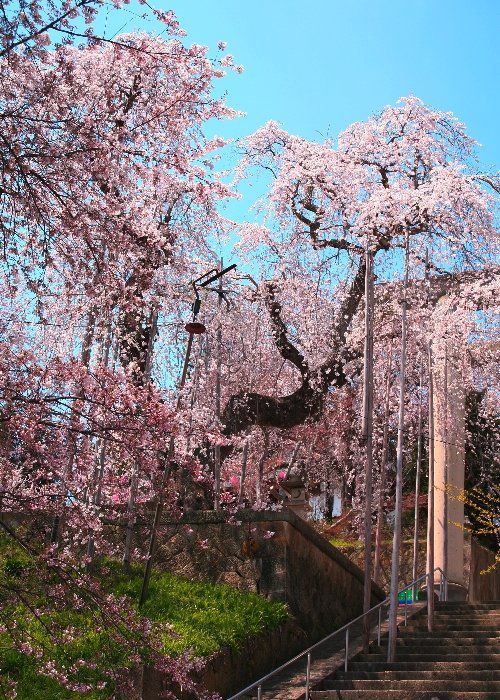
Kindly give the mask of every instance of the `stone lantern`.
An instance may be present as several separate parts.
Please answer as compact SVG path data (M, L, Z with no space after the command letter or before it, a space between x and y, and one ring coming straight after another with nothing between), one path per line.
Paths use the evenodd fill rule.
M304 482L297 467L291 469L291 473L280 483L280 495L283 500L283 505L296 513L301 518L306 519L309 511L309 504L306 495L306 490Z

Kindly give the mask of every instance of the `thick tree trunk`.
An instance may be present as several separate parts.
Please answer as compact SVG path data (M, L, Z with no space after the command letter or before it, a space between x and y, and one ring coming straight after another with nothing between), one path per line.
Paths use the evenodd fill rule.
M120 360L123 367L130 375L134 383L138 386L143 385L146 380L148 365L148 351L151 345L151 333L152 329L151 320L151 316L145 314L141 311L133 310L120 315Z
M60 503L60 513L56 513L53 519L50 538L51 543L58 545L60 539L66 505L68 494L67 483L73 471L73 467L77 452L77 439L75 431L69 451L69 456L61 479L62 495ZM97 313L96 307L92 306L88 313L86 327L80 351L80 362L88 369L91 357ZM71 422L78 422L74 404L71 411Z
M264 438L263 451L260 459L258 465L257 477L256 486L256 502L258 505L262 505L263 493L263 477L265 464L268 457L269 445L269 432L266 430L263 431Z
M315 369L310 369L301 353L292 345L288 339L285 325L281 317L281 307L274 297L274 286L268 285L265 299L271 322L276 346L283 358L291 362L301 374L301 385L291 394L281 397L272 397L254 392L244 391L232 396L227 403L222 413L223 431L227 437L245 431L252 427L287 429L304 423L308 420L316 420L321 416L324 406L326 395L330 386L341 387L345 385L347 380L344 370L345 363L350 359L345 352L347 331L363 297L365 272L365 260L361 259L348 292L340 307L331 333L332 343L332 351L329 358L320 366Z
M242 504L244 493L244 488L246 476L247 462L248 458L249 442L250 441L246 440L243 449L242 464L239 489L238 500L238 504Z
M145 384L150 378L156 328L156 310L152 310L146 322L142 322L145 317L143 314L139 323L135 316L134 327L125 325L126 331L121 340L121 359L126 369L133 367L130 373L135 384L140 385ZM140 466L136 461L132 470L127 510L127 524L123 556L122 560L124 571L128 572L130 568L130 562L132 547L132 539L135 528L136 512L136 502L138 493ZM124 325L130 321L130 314L125 314L122 318Z
M107 442L107 438L102 438L98 441L97 450L97 457L93 480L93 492L90 494L93 507L97 510L101 503L102 486L105 468L106 458ZM103 366L107 368L109 363L112 338L112 324L111 315L108 321L100 360ZM87 556L90 564L93 560L95 552L94 535L92 529L89 532L89 539L87 545Z

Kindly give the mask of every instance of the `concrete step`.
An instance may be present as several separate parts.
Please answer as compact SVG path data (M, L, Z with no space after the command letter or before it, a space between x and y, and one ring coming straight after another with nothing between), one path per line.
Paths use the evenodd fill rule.
M462 619L481 620L488 620L492 619L495 620L499 618L500 614L500 609L495 610L491 609L489 610L477 610L473 611L469 610L461 610L451 611L437 610L434 615L436 620L458 620ZM426 614L418 617L421 619L426 619L427 615Z
M491 637L496 638L500 637L500 630L497 628L465 629L443 629L430 633L426 627L419 628L413 627L400 627L398 631L398 638L413 637L427 637L431 635L436 639L443 639L455 637L469 637L482 638Z
M483 681L500 681L500 669L480 670L475 670L465 669L461 671L446 669L441 670L417 670L413 671L403 670L381 671L360 671L358 670L349 672L337 671L335 675L335 680L352 680L356 679L363 680L428 680L432 679L461 681L466 683L470 680Z
M448 638L448 637L439 638L432 636L425 636L421 635L417 636L404 635L397 638L397 646L419 646L436 645L459 646L463 645L468 646L472 646L476 645L480 646L491 645L499 647L500 641L499 636L493 637L460 637L456 636ZM381 646L384 646L383 641Z
M456 620L445 621L437 619L434 622L434 629L437 633L443 630L476 629L491 629L499 631L500 629L500 625L496 621L491 619L487 621L481 620L473 620L461 618L458 617ZM417 629L427 629L427 621L419 621L417 622L413 622L407 625L406 628Z
M434 627L437 628L447 626L449 625L453 627L456 625L462 625L462 627L495 627L500 630L500 615L493 616L482 618L472 618L468 617L466 618L459 615L451 617L447 620L436 617L434 620ZM407 625L409 627L427 627L427 619L417 622L412 622Z
M470 603L459 601L452 601L448 602L435 602L435 610L455 611L460 610L496 610L500 609L500 605L499 602L493 601L481 603Z
M484 624L494 626L498 623L499 616L495 615L496 616L476 617L467 615L457 615L442 617L435 615L434 622L435 626L454 625L461 624L461 623L473 625L479 625ZM408 626L418 626L427 625L427 617L422 615L412 619L408 622Z
M450 655L445 653L440 653L439 655L422 653L418 654L413 654L398 650L397 661L421 661L425 662L440 661L446 661L450 660ZM458 653L453 655L453 661L474 662L485 662L489 661L497 663L500 668L500 653L491 653L485 654L481 653L467 654L460 654ZM387 660L387 654L369 654L356 657L356 661L365 661L370 662L383 661Z
M355 679L351 680L325 680L322 684L325 690L341 690L346 689L369 690L404 690L417 692L426 691L434 692L442 690L447 691L462 691L465 689L470 692L472 691L489 692L500 692L500 681L480 681L470 680L465 685L463 681L441 680L437 679L423 680L362 680Z
M500 654L500 646L498 643L489 645L473 644L466 645L450 644L440 644L437 640L432 640L432 642L425 646L398 645L396 648L399 659L401 654L406 655L410 654L415 655L429 654L442 655L455 655L457 654L462 655L469 654L473 655L482 654ZM373 648L373 653L380 654L387 653L387 645Z
M493 600L481 601L482 602L465 600L447 601L437 601L439 604L451 606L456 605L477 606L486 605L490 605L490 604L498 606L499 605L499 601L495 599L491 599Z
M495 671L500 668L496 661L483 661L475 662L450 660L446 659L445 661L414 661L416 660L388 662L386 660L369 662L351 661L348 666L349 672L356 673L388 671L441 671L445 672L449 670L458 672L469 671L477 671L490 670Z
M500 615L500 607L493 609L458 609L454 610L446 609L439 609L435 610L435 617L454 617L462 615L469 617L494 617Z
M448 640L470 639L479 641L489 639L496 643L500 644L500 632L495 630L487 630L483 631L471 630L464 630L461 632L458 630L451 630L446 633L438 634L433 634L426 631L413 630L398 633L398 639L403 641L407 639L416 640L420 639L424 640L430 638L434 640L434 644L439 644L444 643ZM383 636L381 639L386 641Z
M461 601L446 603L437 603L433 634L428 632L425 611L410 619L408 625L399 627L395 662L387 663L387 640L383 638L380 647L373 643L370 654L361 654L349 662L348 671L339 670L332 679L324 680L321 686L322 690L312 691L311 700L424 700L500 700L500 604L496 602L471 604Z
M494 615L468 616L461 615L439 616L435 616L434 621L435 625L445 625L450 624L452 625L462 623L468 625L477 625L481 624L493 626L500 626L500 614L496 614ZM413 620L410 624L422 624L427 625L427 618L418 618L418 622Z
M344 689L338 690L312 691L310 695L311 700L500 700L500 692L488 692L440 691L438 695L436 692L407 690L367 690L369 691L357 690Z
M495 627L500 630L500 615L483 618L472 618L468 617L466 618L458 615L445 620L438 617L434 618L434 627L437 628L449 626L454 627L457 625L462 625L462 627L468 627L472 628L477 627ZM421 622L408 624L407 627L427 627L427 619Z

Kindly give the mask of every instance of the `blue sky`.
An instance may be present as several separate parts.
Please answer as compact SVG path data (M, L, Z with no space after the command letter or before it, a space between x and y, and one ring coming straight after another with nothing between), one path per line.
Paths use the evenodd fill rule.
M249 133L269 119L277 119L290 131L309 138L317 138L328 131L334 135L350 123L365 118L386 104L395 102L400 96L412 93L439 108L452 111L468 125L469 133L483 144L482 159L485 164L498 165L500 150L499 122L500 52L500 0L270 0L174 0L166 2L160 4L174 11L188 34L187 40L216 48L217 41L225 40L236 61L245 65L245 73L224 80L229 96L229 102L248 114L229 129L234 136ZM141 24L134 20L125 29L129 30Z
M236 133L249 132L270 118L280 120L288 130L313 139L329 130L334 134L352 122L368 117L372 112L404 95L412 93L439 108L453 111L468 125L470 133L483 143L484 162L499 163L499 60L500 4L498 0L311 0L255 0L251 2L232 0L187 0L172 4L190 39L213 46L219 38L226 40L237 62L245 64L245 73L228 81L231 101L249 115L235 126Z
M247 114L229 125L217 125L218 133L235 138L248 134L270 119L280 121L289 132L313 139L328 135L335 136L353 121L363 120L386 104L394 103L400 96L413 93L435 107L452 112L467 125L469 134L481 143L480 155L482 168L497 169L500 159L499 61L500 0L269 0L173 0L167 4L162 0L162 7L173 10L188 35L186 41L209 45L215 54L218 40L228 41L228 51L246 68L242 75L231 74L223 82L230 104ZM126 10L108 19L107 35L129 19ZM244 218L250 197L246 197L231 214ZM131 18L124 31L140 28L142 22Z

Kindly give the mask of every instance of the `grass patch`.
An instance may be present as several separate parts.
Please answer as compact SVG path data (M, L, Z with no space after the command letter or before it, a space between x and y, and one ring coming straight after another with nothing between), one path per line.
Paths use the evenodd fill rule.
M355 550L362 549L364 545L362 541L353 539L350 540L341 538L331 538L330 543L334 546L340 549L346 549Z
M224 646L229 646L236 650L247 637L278 627L289 615L284 604L273 602L255 594L241 592L230 586L202 581L193 581L165 572L154 572L151 578L149 595L141 610L142 614L154 621L167 621L172 624L179 639L165 638L165 650L171 655L191 649L196 656L208 656ZM142 567L134 566L130 576L124 575L118 563L112 562L110 566L110 590L117 595L127 595L134 601L138 600L142 582Z
M285 605L269 601L255 594L241 592L229 586L207 582L193 581L164 572L157 572L152 574L148 599L141 610L141 614L155 622L169 622L175 633L175 638L166 632L163 638L165 652L173 656L188 651L195 656L207 656L226 646L236 649L250 636L275 628L287 619L288 613ZM105 700L111 696L112 689L97 690L84 694L65 690L50 678L38 674L33 659L13 649L8 632L3 632L0 636L0 686L3 678L17 681L17 700ZM97 631L92 611L82 612L64 609L51 614L50 618L63 629L74 627L81 633L78 638L61 645L52 645L53 657L68 667L79 658L90 660L95 658L98 651L105 649L107 662L110 668L127 667L127 660L124 650L115 644L105 629ZM129 598L132 605L136 608L142 582L142 566L134 565L129 575L124 574L118 561L106 561L96 573L109 593ZM17 577L30 566L29 556L5 538L0 538L0 579L14 583ZM34 620L21 605L10 609L19 630L47 642L47 633L42 624ZM100 672L86 669L82 671L82 679L96 687Z

